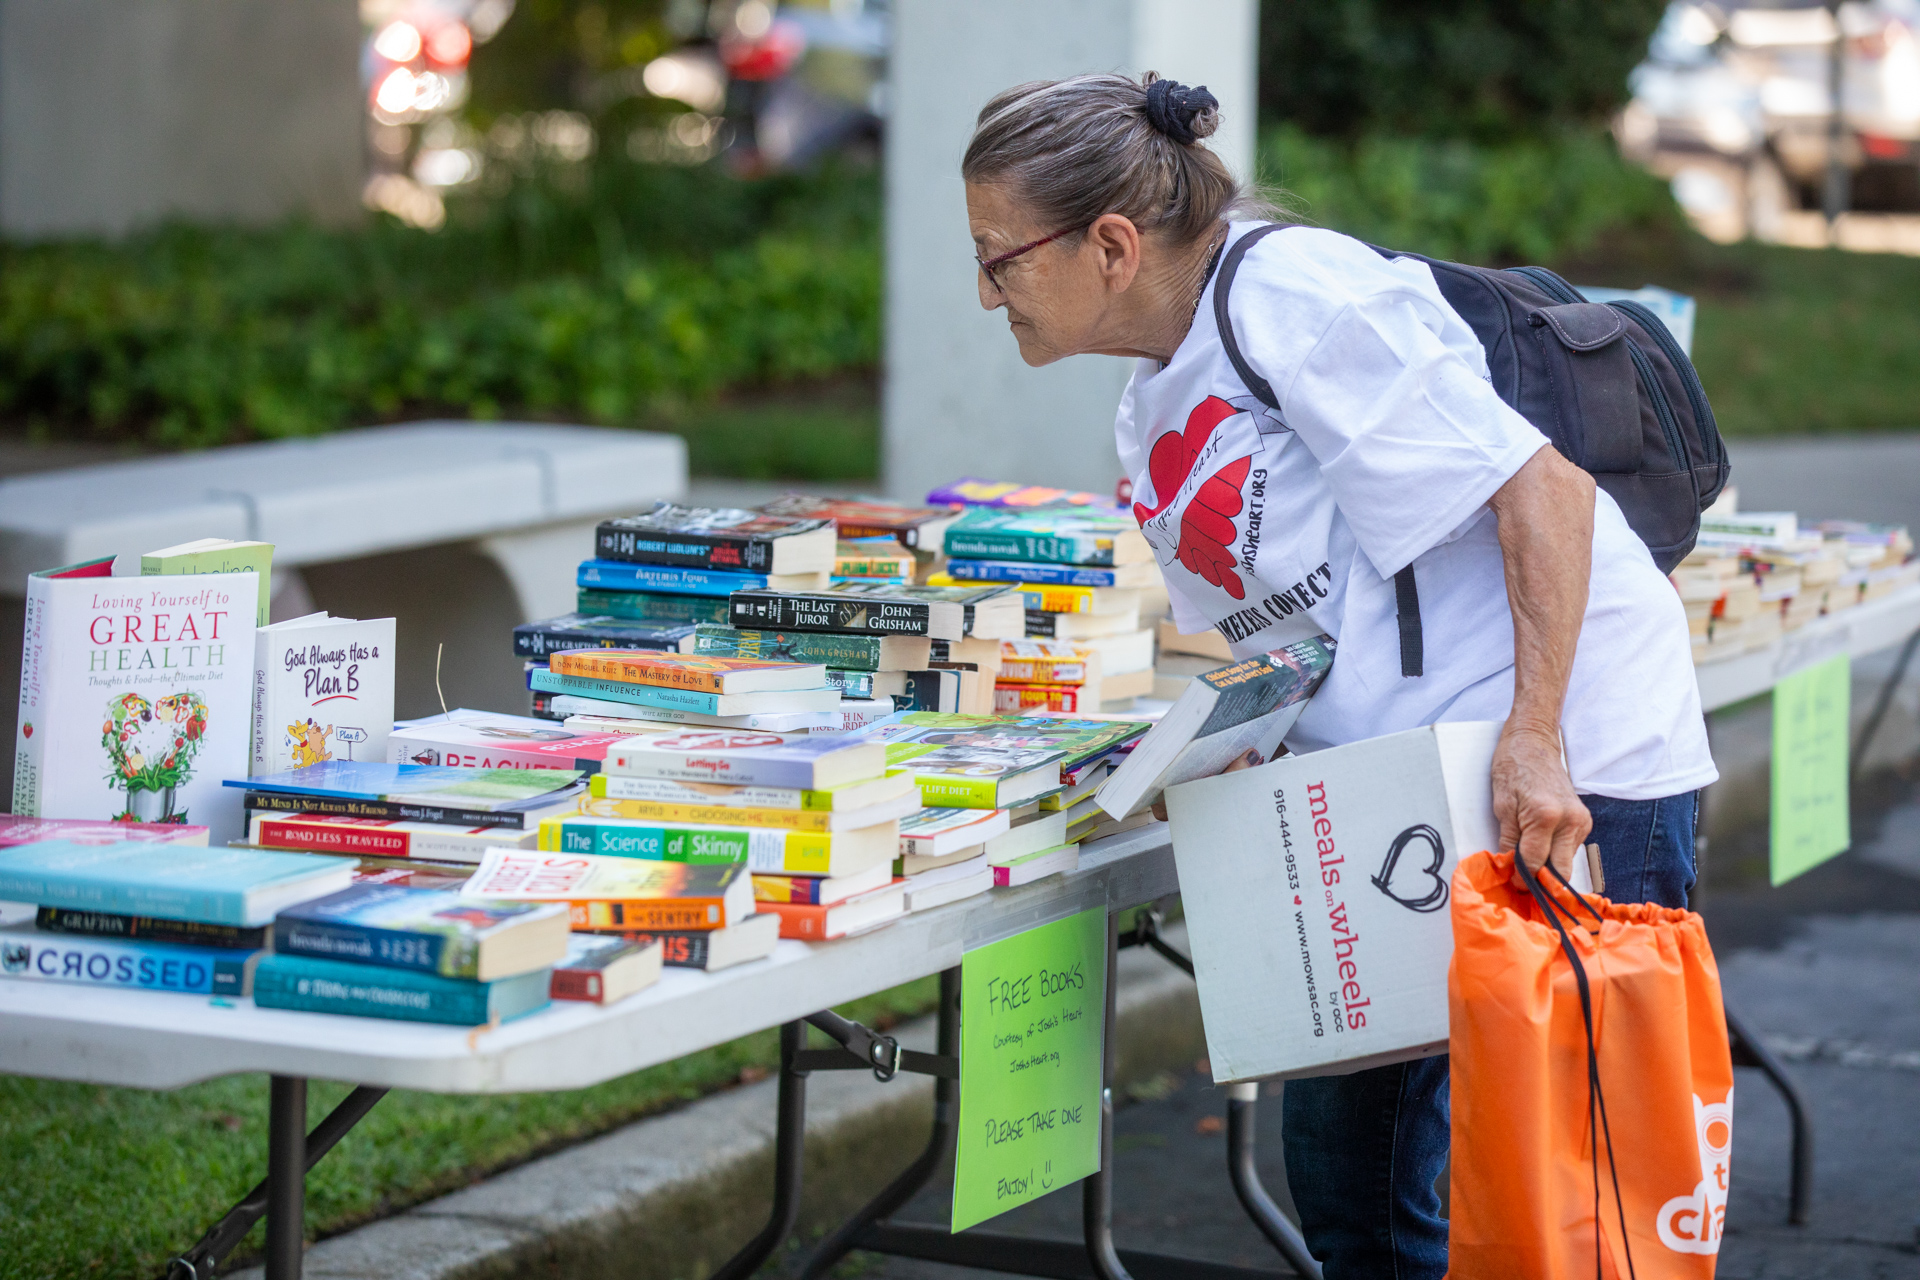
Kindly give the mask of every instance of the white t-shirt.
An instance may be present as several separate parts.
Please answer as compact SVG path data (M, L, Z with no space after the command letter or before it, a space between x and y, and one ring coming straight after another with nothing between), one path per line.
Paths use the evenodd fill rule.
M1418 260L1387 260L1356 240L1325 230L1289 227L1258 242L1239 265L1229 306L1242 354L1273 389L1279 413L1261 404L1238 378L1219 339L1209 283L1187 336L1166 366L1140 360L1117 411L1118 456L1133 481L1135 513L1165 573L1177 623L1186 634L1217 627L1240 658L1325 631L1340 645L1331 675L1286 739L1289 750L1309 751L1442 721L1506 719L1515 684L1513 628L1495 517L1486 502L1547 440L1492 390L1483 348ZM1610 496L1597 493L1589 597L1561 722L1572 779L1578 791L1629 800L1686 793L1714 781L1683 605ZM1403 677L1393 575L1411 561L1415 570L1424 638L1424 675ZM1235 223L1228 243L1259 225Z

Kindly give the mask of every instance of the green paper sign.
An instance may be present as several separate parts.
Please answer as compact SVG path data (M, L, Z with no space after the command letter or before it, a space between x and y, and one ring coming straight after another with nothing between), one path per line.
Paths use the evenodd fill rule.
M1844 654L1781 679L1774 689L1771 790L1770 873L1775 887L1846 850L1850 844L1848 757L1849 743L1850 659Z
M956 1233L1099 1170L1106 966L1107 915L1096 908L968 952L963 958L959 1125L951 1229Z

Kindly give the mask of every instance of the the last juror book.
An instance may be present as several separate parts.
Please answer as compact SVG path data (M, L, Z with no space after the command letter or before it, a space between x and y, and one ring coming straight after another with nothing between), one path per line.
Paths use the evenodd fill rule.
M157 577L112 577L110 559L36 573L28 577L13 799L14 812L38 817L227 826L233 793L222 780L246 775L249 751L250 699L258 578L252 574L200 574Z

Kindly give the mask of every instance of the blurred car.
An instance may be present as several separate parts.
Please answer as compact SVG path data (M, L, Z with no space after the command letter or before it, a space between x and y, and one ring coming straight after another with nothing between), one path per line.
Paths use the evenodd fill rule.
M1615 123L1622 152L1675 181L1675 195L1695 218L1732 234L1765 233L1767 222L1788 208L1820 208L1828 166L1833 99L1828 82L1835 39L1842 40L1840 162L1849 175L1850 209L1920 211L1920 0L1849 0L1834 12L1822 5L1736 6L1681 0L1670 5L1650 44L1649 56L1629 77L1634 97Z

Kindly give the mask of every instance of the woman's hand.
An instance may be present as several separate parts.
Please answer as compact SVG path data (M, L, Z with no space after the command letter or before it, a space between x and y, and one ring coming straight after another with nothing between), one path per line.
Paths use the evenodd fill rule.
M1249 749L1224 768L1220 773L1228 773L1248 768L1264 763L1263 757L1255 750ZM1156 820L1166 821L1168 816L1163 795L1152 802L1151 811Z

